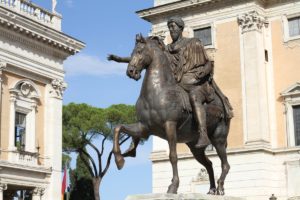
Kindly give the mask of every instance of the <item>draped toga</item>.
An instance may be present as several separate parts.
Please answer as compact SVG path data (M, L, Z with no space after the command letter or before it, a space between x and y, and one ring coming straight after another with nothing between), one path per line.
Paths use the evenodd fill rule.
M170 54L171 66L175 77L178 83L182 82L183 76L188 76L193 79L194 82L189 81L188 83L193 84L197 84L204 77L202 77L205 72L205 65L209 60L207 55L200 40L193 38L183 38L175 43L167 45L167 49Z
M169 53L168 55L171 63L171 67L175 78L179 85L189 93L194 87L201 87L201 92L205 97L207 102L213 101L215 93L222 99L226 112L228 118L233 118L232 108L226 96L222 92L216 84L213 79L213 62L210 61L202 44L200 40L196 38L182 38L182 39L174 43L167 45L167 50Z

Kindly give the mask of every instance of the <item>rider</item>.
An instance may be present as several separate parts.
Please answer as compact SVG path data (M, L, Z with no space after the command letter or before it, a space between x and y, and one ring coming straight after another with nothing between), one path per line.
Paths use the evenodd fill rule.
M186 38L182 35L184 27L184 23L182 19L177 17L174 17L169 19L167 23L170 33L172 39L172 43L168 45L166 49L169 53L169 57L171 61L171 65L175 79L182 88L188 92L194 115L197 122L198 128L199 139L196 145L199 148L206 147L210 142L207 135L206 120L206 111L204 107L204 103L208 103L214 99L214 89L219 92L226 108L229 104L229 109L226 111L231 110L230 105L226 98L221 92L212 79L213 71L213 64L209 59L200 40L196 38ZM129 63L131 59L130 57L119 57L115 55L109 55L107 60L113 60L117 62L122 62Z
M196 38L186 38L182 35L184 27L184 23L182 19L177 17L174 17L169 19L167 23L170 33L172 40L171 44L167 45L167 49L171 58L172 68L176 80L181 87L188 92L189 98L198 127L198 131L199 137L196 147L200 148L209 145L210 142L207 134L206 121L206 111L204 107L204 103L208 103L214 99L214 91L209 82L211 78L212 74L212 64L209 60L207 56L203 46L200 40Z

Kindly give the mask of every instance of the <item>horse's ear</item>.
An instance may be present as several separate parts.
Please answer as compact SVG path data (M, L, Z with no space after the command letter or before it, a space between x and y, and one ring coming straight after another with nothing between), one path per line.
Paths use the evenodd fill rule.
M143 37L141 33L139 34L137 34L136 37L136 42L146 43L146 41L144 37Z

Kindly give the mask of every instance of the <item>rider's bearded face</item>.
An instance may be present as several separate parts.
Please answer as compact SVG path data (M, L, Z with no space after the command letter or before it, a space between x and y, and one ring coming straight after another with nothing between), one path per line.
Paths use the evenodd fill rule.
M175 42L182 37L182 31L183 31L181 27L178 26L175 22L171 22L168 26L172 40L174 41L172 42Z

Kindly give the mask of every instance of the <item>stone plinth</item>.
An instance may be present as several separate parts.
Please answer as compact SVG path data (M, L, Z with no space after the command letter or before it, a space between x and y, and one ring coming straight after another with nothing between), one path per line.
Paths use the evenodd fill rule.
M125 200L244 200L246 199L236 197L222 196L207 195L196 193L192 193L188 194L150 194L136 195L132 195L128 196Z

